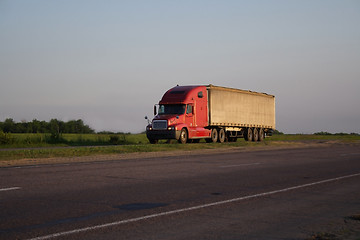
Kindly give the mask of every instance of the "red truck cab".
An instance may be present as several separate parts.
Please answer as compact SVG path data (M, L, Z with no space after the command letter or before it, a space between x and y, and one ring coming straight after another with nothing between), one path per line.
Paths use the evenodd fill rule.
M202 138L210 138L211 130L204 128L208 126L208 99L206 86L176 86L165 93L159 103L157 113L152 121L152 123L147 126L146 131L147 137L151 143L156 143L161 139L175 139L182 143L185 143L191 141L198 141Z

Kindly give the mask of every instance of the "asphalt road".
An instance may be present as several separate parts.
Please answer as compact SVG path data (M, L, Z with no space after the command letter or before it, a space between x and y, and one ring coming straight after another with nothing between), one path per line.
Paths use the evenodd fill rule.
M195 239L307 239L313 232L334 229L344 222L345 217L360 213L360 146L339 145L329 147L321 147L244 152L234 151L210 155L194 155L190 153L184 156L123 160L115 161L7 168L0 168L0 239Z

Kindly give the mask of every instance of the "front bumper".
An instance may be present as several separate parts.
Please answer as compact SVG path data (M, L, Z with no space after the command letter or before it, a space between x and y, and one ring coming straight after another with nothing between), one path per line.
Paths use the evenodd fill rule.
M180 131L176 130L147 130L146 133L148 139L156 140L165 139L174 139L178 140L180 137Z

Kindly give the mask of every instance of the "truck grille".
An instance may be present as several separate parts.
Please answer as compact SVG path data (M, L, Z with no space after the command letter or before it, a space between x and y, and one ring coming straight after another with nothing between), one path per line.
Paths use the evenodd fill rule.
M167 129L167 120L154 120L152 126L153 124L153 129L156 130L158 129L159 130Z

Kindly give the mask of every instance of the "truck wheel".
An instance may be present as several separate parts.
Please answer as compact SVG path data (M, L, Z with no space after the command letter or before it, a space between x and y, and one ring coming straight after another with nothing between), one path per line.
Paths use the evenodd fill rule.
M225 138L226 138L225 132L223 128L221 128L220 130L219 128L218 135L218 142L222 143L225 142Z
M265 133L263 129L264 128L260 128L259 133L258 141L263 141L265 137Z
M254 142L258 141L259 136L258 129L257 128L253 128L253 137L252 141L254 141Z
M246 141L252 141L253 137L252 129L251 128L247 128L245 131L244 138Z
M217 142L218 138L218 132L214 127L211 132L211 139L213 143Z
M186 129L184 127L181 131L179 141L178 139L179 143L180 143L184 144L188 142L188 134Z

